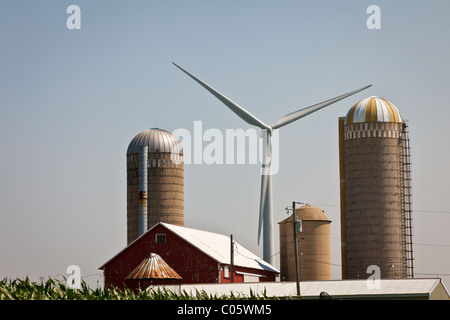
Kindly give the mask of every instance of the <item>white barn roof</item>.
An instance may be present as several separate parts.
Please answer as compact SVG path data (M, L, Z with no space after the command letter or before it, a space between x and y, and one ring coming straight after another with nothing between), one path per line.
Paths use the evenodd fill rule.
M188 242L195 247L216 261L221 264L230 264L230 237L224 235L206 231L169 224L160 222L148 230L142 235L136 239L110 259L102 265L99 269L103 269L112 260L147 234L147 233L158 225L161 225ZM275 273L279 273L279 270L262 259L235 241L234 240L235 246L234 265L237 266L250 268L269 271Z
M206 231L184 227L174 225L160 222L162 223L159 223L179 236L221 264L230 264L230 237L224 235ZM279 273L277 269L235 241L234 240L235 246L234 265L237 266L263 270Z

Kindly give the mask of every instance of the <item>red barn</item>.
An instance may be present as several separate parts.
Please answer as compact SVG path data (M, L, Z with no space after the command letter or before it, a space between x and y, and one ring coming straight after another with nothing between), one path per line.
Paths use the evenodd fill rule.
M181 284L204 283L231 283L230 244L230 237L215 233L183 227L160 222L134 241L98 269L104 270L104 283L105 287L113 285L120 288L125 287L125 280L138 265L152 253L159 255L182 279ZM275 281L279 273L277 269L234 241L234 260L233 267L234 282L252 282ZM156 281L152 284L160 284Z

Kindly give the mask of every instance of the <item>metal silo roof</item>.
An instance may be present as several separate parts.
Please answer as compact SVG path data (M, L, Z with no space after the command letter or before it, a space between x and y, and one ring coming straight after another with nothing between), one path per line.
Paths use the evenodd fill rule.
M154 152L170 153L183 154L183 150L180 142L174 135L167 131L162 129L156 128L152 128L143 131L136 135L132 140L129 145L127 150L127 154L135 154L139 153L139 149L144 146L149 146L149 153Z
M385 99L373 96L367 98L360 101L354 105L350 109L347 114L345 120L345 124L359 123L366 122L391 122L398 123L403 122L403 118L394 104Z
M296 217L298 220L307 221L326 221L331 222L331 221L325 214L323 210L315 206L308 204L307 204L299 208L296 208ZM279 224L283 223L292 222L293 218L293 215L290 215L289 217L279 222Z

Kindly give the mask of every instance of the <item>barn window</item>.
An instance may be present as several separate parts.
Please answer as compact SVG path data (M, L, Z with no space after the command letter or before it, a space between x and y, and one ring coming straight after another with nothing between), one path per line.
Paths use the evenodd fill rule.
M260 278L266 278L266 276L265 275L249 273L245 272L241 272L237 271L236 273L244 276L243 277L244 282L260 282Z
M156 234L156 243L166 243L166 234Z
M230 274L229 276L229 266L225 265L223 268L224 272L224 278L229 278Z

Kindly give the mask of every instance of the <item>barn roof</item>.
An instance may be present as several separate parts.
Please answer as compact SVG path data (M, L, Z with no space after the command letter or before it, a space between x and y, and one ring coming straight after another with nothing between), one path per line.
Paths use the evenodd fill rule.
M230 237L221 234L190 228L178 226L161 222L160 224L179 236L221 264L230 264ZM244 267L269 271L279 273L277 269L235 241L234 242L235 246L234 251L234 265Z
M99 269L103 269L107 264L128 248L141 239L149 232L157 226L161 225L189 243L216 261L221 264L230 264L230 237L224 235L202 230L178 226L161 222L148 229L143 235L136 239L101 266ZM279 270L256 255L235 241L234 242L235 245L234 250L234 265L237 266L279 273Z

